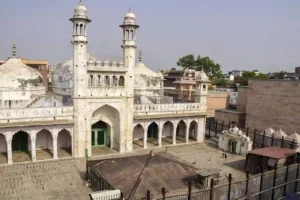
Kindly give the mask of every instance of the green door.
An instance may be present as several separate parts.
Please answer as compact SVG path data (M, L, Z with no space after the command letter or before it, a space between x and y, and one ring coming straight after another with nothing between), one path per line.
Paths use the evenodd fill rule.
M102 146L106 145L107 131L107 129L92 129L92 146Z
M28 150L28 134L25 132L21 131L17 133L13 136L12 145L12 151L23 151L27 152Z

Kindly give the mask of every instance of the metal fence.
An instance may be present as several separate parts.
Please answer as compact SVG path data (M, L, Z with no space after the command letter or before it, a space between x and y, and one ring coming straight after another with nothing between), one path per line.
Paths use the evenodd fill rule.
M297 144L293 139L293 141L285 139L284 137L280 138L275 138L277 137L267 135L264 133L260 133L255 129L250 129L249 127L245 129L241 128L240 128L246 135L250 137L251 141L253 141L253 149L268 147L274 146L278 147L295 149L297 148ZM232 123L228 122L227 123L215 121L216 120L207 120L206 125L205 137L208 139L214 137L219 137L217 136L223 132L221 131L228 130L232 127Z

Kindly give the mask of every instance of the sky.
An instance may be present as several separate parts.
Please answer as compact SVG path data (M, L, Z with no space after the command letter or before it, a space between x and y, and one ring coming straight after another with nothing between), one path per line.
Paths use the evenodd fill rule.
M258 70L265 73L283 70L293 72L295 67L300 65L300 0L253 0L249 1L231 0L155 0L148 1L136 0L82 0L88 10L88 15L92 20L88 27L89 53L102 60L106 57L120 60L122 56L122 31L119 26L123 21L123 17L130 7L135 14L140 27L137 33L137 39L138 51L141 50L143 54L143 62L152 70L175 68L178 58L191 53L197 55L208 56L221 65L221 70L225 73L233 69L246 70ZM0 13L0 37L1 41L0 50L0 59L4 60L11 55L12 42L16 42L18 56L22 58L47 60L52 64L57 64L72 57L72 46L70 42L72 38L72 25L69 19L72 15L73 11L80 0L1 0Z

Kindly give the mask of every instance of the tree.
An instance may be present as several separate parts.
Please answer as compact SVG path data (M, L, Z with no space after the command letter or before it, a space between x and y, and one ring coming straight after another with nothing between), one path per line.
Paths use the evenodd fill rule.
M260 73L254 78L263 79L268 79L268 76L265 74Z
M195 60L195 56L192 54L188 54L188 55L181 57L177 62L177 66L180 66L185 69L185 68L189 68L194 69L200 71L202 70L206 73L210 80L212 80L212 79L220 76L221 74L221 69L220 71L221 65L217 63L216 63L211 59L207 56L203 57L202 58L199 54Z
M285 71L282 71L274 73L274 78L277 79L284 79L287 73Z

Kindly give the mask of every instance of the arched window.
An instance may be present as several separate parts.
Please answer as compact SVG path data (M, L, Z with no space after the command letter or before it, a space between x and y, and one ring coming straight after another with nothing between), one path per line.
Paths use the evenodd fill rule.
M78 23L77 25L76 23L75 31L74 35L78 35L79 29Z
M117 86L118 84L118 78L115 76L113 76L112 79L112 86Z
M119 79L119 86L124 86L125 82L125 81L123 76L120 76Z
M129 40L130 33L129 30L126 30L126 40Z
M97 85L100 86L101 84L101 77L102 76L98 75Z
M90 75L89 80L89 86L93 86L94 84L94 79L93 75Z
M109 76L105 76L105 86L110 86L110 77Z
M80 33L78 34L83 35L83 24L80 24Z
M132 29L130 32L131 38L130 36L130 40L134 40L134 31Z
M203 91L206 91L206 85L204 83L203 87Z

